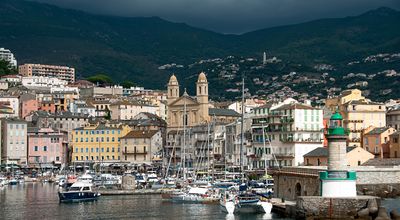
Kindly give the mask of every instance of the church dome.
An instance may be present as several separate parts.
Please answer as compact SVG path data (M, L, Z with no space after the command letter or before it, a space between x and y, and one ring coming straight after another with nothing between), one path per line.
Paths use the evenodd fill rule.
M207 80L206 76L204 72L202 72L199 74L198 81L199 82L207 82Z

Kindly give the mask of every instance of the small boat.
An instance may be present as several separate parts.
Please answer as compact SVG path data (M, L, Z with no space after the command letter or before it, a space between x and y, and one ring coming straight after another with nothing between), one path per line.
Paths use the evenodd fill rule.
M221 197L220 202L221 210L229 214L246 213L252 213L256 214L265 213L271 213L272 208L272 204L270 202L266 201L262 201L258 195L249 193L236 194L227 192Z
M84 182L75 182L72 186L65 191L62 190L58 192L60 202L75 202L88 201L92 201L97 200L100 195L99 193L93 190L93 185L92 183Z
M9 180L9 185L17 185L19 182L17 179L13 178Z

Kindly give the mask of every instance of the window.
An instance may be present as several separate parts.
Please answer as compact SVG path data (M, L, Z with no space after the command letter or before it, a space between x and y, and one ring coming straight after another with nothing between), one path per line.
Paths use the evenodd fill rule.
M86 153L90 152L89 151L88 147L87 149L86 147Z
M79 152L78 148L75 148L75 151L76 153Z
M104 152L104 148L101 148L101 152Z
M105 152L110 152L109 147L107 147L107 151Z
M78 160L78 156L77 157L76 155L75 160Z
M81 148L81 153L83 153L83 148Z
M106 137L106 141L109 142L109 137Z
M112 136L112 142L116 141L115 140L114 136L113 138Z
M38 151L38 146L35 146L34 149L34 151Z
M43 151L47 151L47 146L43 146Z
M379 138L377 136L375 142L378 146L379 142Z
M115 148L113 146L112 151L113 152L115 152Z

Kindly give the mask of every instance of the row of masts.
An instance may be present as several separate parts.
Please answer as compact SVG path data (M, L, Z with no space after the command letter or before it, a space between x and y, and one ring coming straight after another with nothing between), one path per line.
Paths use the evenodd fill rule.
M242 94L241 107L240 144L240 153L239 160L240 166L241 180L245 179L244 178L244 120L245 108L244 103L245 87L244 78L242 78ZM187 108L186 101L184 98L183 128L183 137L182 152L180 164L181 164L180 169L179 169L182 173L183 180L186 181L187 179L187 173L186 146L187 124L188 120L187 115ZM206 141L207 149L207 163L206 170L207 168L207 173L209 176L210 162L210 132L212 124L215 128L215 123L214 124L215 117L213 117L212 123L207 123L207 137ZM264 165L265 169L265 173L267 176L267 161L268 159L266 155L266 144L265 140L267 140L274 158L277 163L276 158L272 151L271 143L269 137L265 134L264 125L262 126L263 138L263 147L265 151ZM179 130L175 136L175 139L172 151L171 153L176 157L176 146L178 134ZM165 175L166 179L171 165L172 159L172 154L169 159ZM226 179L227 167L227 161L225 157L224 159L224 179ZM224 141L224 152L225 150L224 158L227 151L227 141ZM201 146L200 153L204 152L203 146L202 148ZM212 171L212 181L214 178L214 174ZM202 159L199 159L198 164L199 165ZM214 150L214 141L212 141L213 148ZM200 168L197 166L196 170ZM215 129L213 127L214 133ZM214 166L214 163L211 164ZM193 177L196 178L196 175ZM201 154L201 158L203 155Z

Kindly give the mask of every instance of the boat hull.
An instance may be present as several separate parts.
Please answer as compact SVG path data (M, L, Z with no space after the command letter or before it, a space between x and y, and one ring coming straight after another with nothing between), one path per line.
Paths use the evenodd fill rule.
M272 204L268 202L264 202L260 201L255 203L241 203L243 204L236 203L232 201L228 201L224 202L220 202L220 206L223 212L225 212L229 214L247 214L252 213L256 214L271 213L272 208Z
M60 192L58 193L60 201L61 202L78 202L89 201L93 201L97 200L100 195L99 193L95 192Z

